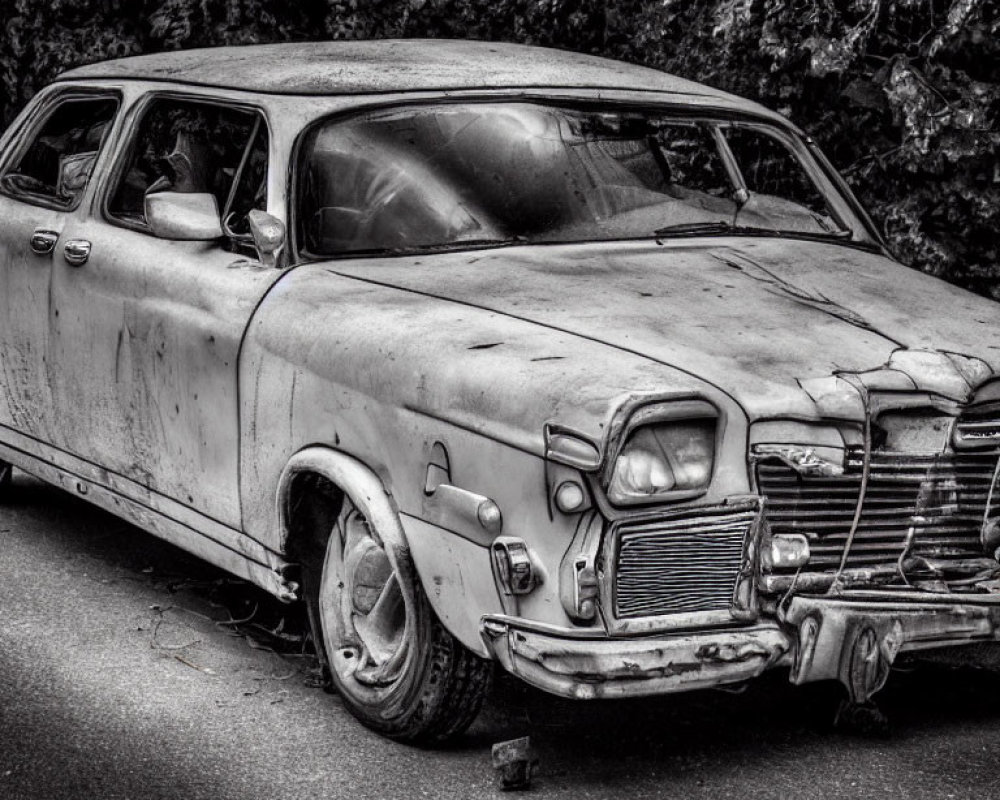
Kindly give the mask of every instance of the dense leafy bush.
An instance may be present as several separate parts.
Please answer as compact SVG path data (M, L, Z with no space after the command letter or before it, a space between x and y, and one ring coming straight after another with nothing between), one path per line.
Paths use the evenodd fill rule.
M222 44L311 39L427 36L505 40L557 46L651 65L759 100L796 120L821 144L873 212L898 257L916 267L1000 299L1000 25L999 0L620 0L343 0L49 0L0 0L7 33L0 43L0 114L6 123L40 86L71 65L136 53Z

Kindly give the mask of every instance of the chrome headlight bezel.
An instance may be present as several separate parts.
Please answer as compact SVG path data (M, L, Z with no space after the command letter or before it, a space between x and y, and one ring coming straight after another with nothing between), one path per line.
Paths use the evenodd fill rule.
M678 502L702 496L708 492L720 457L720 414L715 406L704 400L684 400L641 407L632 414L615 438L604 467L602 481L608 501L614 507L626 507ZM676 480L677 472L685 470L683 458L660 447L659 455L641 444L635 444L638 437L654 435L659 444L665 438L652 434L652 430L669 431L672 426L682 430L686 425L688 434L697 433L698 427L704 439L703 454L705 460L703 481ZM627 492L621 485L623 466L621 459L629 457L630 447L635 447L635 452L662 462L674 478L670 486L660 491L646 492ZM650 429L650 434L644 434L644 429Z

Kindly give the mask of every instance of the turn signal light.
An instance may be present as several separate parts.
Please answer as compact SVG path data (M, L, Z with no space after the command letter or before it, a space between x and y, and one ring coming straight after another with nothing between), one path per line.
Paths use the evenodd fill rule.
M565 513L573 513L583 510L589 505L587 496L582 486L575 481L565 481L557 487L555 494L555 503L559 510Z
M477 506L477 518L484 529L493 534L499 534L502 528L503 520L501 511L496 502L490 499L485 499Z

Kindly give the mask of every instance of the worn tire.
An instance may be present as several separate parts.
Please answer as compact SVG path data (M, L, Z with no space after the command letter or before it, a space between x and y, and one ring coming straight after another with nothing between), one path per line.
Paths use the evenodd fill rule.
M303 559L302 585L318 655L345 707L367 727L393 740L420 745L442 744L461 735L478 715L492 680L493 664L469 651L449 633L437 619L417 580L412 580L412 596L407 602L407 622L403 635L405 652L400 668L385 685L366 685L357 678L361 668L350 669L352 662L338 655L350 650L355 631L344 632L344 619L357 616L354 581L344 577L345 523L361 514L346 497L331 531L315 536L311 553ZM411 564L397 566L414 574ZM361 586L362 595L372 587ZM378 541L377 532L372 532L373 541ZM342 612L351 603L349 614Z

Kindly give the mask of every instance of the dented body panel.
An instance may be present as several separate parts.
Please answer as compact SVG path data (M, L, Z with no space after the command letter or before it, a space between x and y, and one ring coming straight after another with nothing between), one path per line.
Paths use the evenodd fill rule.
M77 206L59 209L0 187L0 459L35 473L289 600L300 597L291 481L307 470L348 494L381 486L378 509L394 517L424 593L446 629L466 647L547 691L578 698L646 695L742 682L772 668L788 667L795 682L837 678L859 703L879 689L899 653L995 639L1000 578L1000 318L996 304L906 268L887 256L866 219L790 123L752 103L656 72L570 54L497 44L388 42L275 46L157 55L74 69L41 95L6 136L0 168L9 171L23 140L63 92L105 93L120 98ZM304 247L302 143L315 125L391 110L486 102L592 109L623 127L644 108L726 131L767 129L790 146L829 201L828 215L805 215L821 232L723 229L547 242L459 240L435 249L309 256ZM108 210L143 109L160 98L254 111L267 131L266 169L256 207L284 237L277 270L248 236L231 231L224 241L168 241ZM603 211L650 214L650 185L604 186ZM328 203L309 224L357 219ZM85 264L71 264L68 242L87 242ZM55 237L51 253L31 250L39 230ZM643 459L655 440L663 450L654 470Z
M116 238L118 247L93 251L86 269L54 271L51 292L53 313L59 311L52 332L50 356L53 403L61 409L59 447L189 506L236 530L242 525L238 487L239 417L237 402L238 357L244 330L259 300L279 274L263 271L245 260L198 242L158 242L136 231L116 231L111 237L106 222L70 226L66 233L98 242Z

